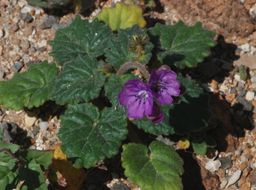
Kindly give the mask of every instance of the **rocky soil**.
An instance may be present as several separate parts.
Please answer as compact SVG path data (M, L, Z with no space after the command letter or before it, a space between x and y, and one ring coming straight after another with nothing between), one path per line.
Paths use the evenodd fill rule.
M256 10L256 0L218 0L214 1L204 0L161 0L162 11L154 11L149 13L150 17L163 20L168 23L174 23L181 20L187 24L192 25L199 20L205 27L216 32L217 47L213 49L212 56L206 59L200 66L196 72L205 87L212 95L212 110L215 114L215 119L218 123L218 132L214 132L219 149L209 156L192 156L192 160L199 166L198 171L201 177L201 183L196 184L192 182L185 185L185 189L192 190L198 190L202 189L213 190L227 189L232 190L251 190L256 189L256 131L254 127L256 123ZM29 6L26 0L0 0L0 80L10 79L14 73L23 72L31 64L44 60L53 61L50 55L51 47L48 42L53 39L56 30L69 24L74 17L75 13L69 13L62 16L49 15L42 9ZM57 117L47 117L43 120L36 118L36 112L12 111L2 108L0 114L1 126L16 131L18 127L28 136L32 148L42 150L48 150L60 143L56 135L59 128L59 121ZM138 189L122 179L116 179L106 185L112 189ZM188 178L183 180L188 183ZM113 2L108 0L109 5Z

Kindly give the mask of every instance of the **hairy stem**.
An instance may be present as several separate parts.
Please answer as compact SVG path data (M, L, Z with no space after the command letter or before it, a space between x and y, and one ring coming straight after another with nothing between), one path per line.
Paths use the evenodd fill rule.
M150 75L145 66L138 62L129 62L131 61L124 63L119 69L117 72L117 75L121 75L125 73L130 69L138 69L144 78L148 81L150 76Z

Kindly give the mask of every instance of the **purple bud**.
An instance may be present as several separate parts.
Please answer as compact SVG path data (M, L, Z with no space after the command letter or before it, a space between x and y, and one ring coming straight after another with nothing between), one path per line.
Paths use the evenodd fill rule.
M121 91L119 94L119 100L120 104L124 106L126 108L127 114L129 118L138 119L140 119L151 115L153 111L153 97L152 92L149 86L138 79L133 79L135 80L130 80L126 82Z
M177 74L167 67L162 67L157 70L154 70L151 74L149 82L149 84L153 92L153 94L159 104L162 105L171 104L173 101L173 96L179 96L180 92L180 84L178 80L177 79Z

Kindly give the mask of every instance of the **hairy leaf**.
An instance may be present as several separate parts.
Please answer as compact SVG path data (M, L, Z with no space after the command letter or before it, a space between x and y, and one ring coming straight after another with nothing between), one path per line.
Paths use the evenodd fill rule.
M76 103L88 101L98 97L101 89L105 81L105 77L99 70L97 67L97 61L88 57L83 57L79 56L72 62L74 63L65 65L63 69L60 73L55 82L53 86L52 97L53 100L60 104L72 103Z
M51 164L53 156L53 152L49 151L30 150L27 152L26 159L29 161L27 162L31 162L33 159L37 165L38 164L42 166L46 169L47 169L47 167Z
M109 158L118 153L118 150L122 140L126 139L127 132L126 123L126 119L123 113L116 109L110 108L106 108L99 112L97 108L90 104L80 104L78 105L70 105L63 116L61 118L61 122L62 126L59 132L59 136L62 142L62 148L65 153L68 157L77 157L81 159L83 163L83 166L87 168L92 167L99 161L105 158Z
M0 151L0 187L3 189L9 189L6 187L9 187L11 189L12 186L11 185L14 181L17 175L17 171L15 171L14 167L15 167L17 160L15 159L7 153L2 151L1 153Z
M129 28L135 25L137 25L141 27L144 27L146 24L146 22L142 14L142 10L139 6L135 5L127 5L124 3L118 3L113 7L108 8L104 8L100 14L98 15L98 19L108 24L112 30L124 29Z
M178 80L182 83L180 84L184 87L183 98L187 99L186 98L186 96L188 96L194 98L198 98L203 92L203 90L196 81L189 77L184 77L180 74L179 76L178 74Z
M151 53L153 46L149 39L149 38L145 30L139 29L138 27L134 27L126 30L119 30L117 36L115 36L110 42L109 47L110 48L105 50L105 55L107 58L107 62L117 68L126 62L131 61L137 61L141 63L147 64L149 61L151 57Z
M112 74L114 75L110 75L107 82L104 87L105 87L105 93L106 95L109 99L113 106L117 106L119 104L118 99L118 95L122 88L125 82L131 79L135 78L135 76L130 74L122 75L120 76L116 75Z
M75 20L67 27L62 29L59 29L56 33L55 39L51 42L52 48L52 53L53 57L57 60L60 65L63 65L67 63L73 62L74 59L79 56L81 57L88 56L92 58L96 58L104 54L104 50L108 47L110 38L112 34L110 29L104 24L96 21L90 22L86 20L82 20L78 15Z
M156 124L149 120L145 118L146 119L136 120L135 120L132 122L136 124L138 128L142 129L147 133L149 133L155 135L169 135L174 133L174 129L173 128L170 124L169 109L171 108L167 106L161 108L164 113L164 119L161 123L157 124Z
M182 190L182 185L181 176L183 173L183 161L175 151L174 149L168 146L161 142L157 141L153 141L149 146L149 148L141 144L131 143L123 146L122 161L122 165L125 169L125 174L128 178L130 180L140 186L142 190Z
M161 24L157 24L153 27L151 31L153 35L159 36L161 44L161 46L164 51L160 54L160 58L170 60L171 62L175 62L175 64L178 68L182 68L189 67L189 68L196 67L198 63L200 63L205 57L209 55L210 51L210 48L214 46L213 36L213 32L208 31L202 28L201 24L199 22L193 26L187 26L180 22L172 26L165 25Z
M48 64L47 62L43 62L43 63L31 65L27 71L23 73L19 73L14 76L11 80L5 81L0 81L0 104L8 108L12 109L19 110L25 107L30 108L39 106L49 99L52 83L56 76L57 72L57 68L55 64Z

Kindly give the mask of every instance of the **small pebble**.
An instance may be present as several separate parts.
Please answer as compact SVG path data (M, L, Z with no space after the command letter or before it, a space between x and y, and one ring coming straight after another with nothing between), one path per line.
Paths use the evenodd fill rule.
M256 20L256 2L254 5L249 11L250 16L255 20Z
M11 26L11 30L12 32L16 32L20 29L19 28L18 24L15 24Z
M221 168L226 169L228 169L232 167L232 162L231 157L221 157L223 158L219 158L219 159L221 163Z
M242 97L238 96L237 99L238 102L242 105L243 105L243 110L248 111L252 111L253 107L251 103L246 100Z
M31 23L33 21L33 17L29 14L31 13L21 13L20 16L21 19L27 23Z
M46 121L40 121L39 123L39 127L41 131L46 131L48 127L48 122Z
M206 169L213 173L214 172L218 170L221 166L221 164L220 160L212 160L212 159L208 161L205 166Z
M240 179L242 172L241 170L237 170L237 171L233 173L231 177L229 178L228 183L226 187L228 187L234 184Z
M59 22L59 18L55 16L49 15L51 16L46 16L40 25L40 28L42 29L46 29L53 28L51 27Z
M253 100L255 95L254 92L250 91L248 91L245 96L245 99L248 101L252 101Z
M4 29L1 29L0 27L0 38L3 38L5 34Z
M19 62L17 62L12 66L14 67L12 67L15 72L19 72L23 67L24 66L23 63Z

